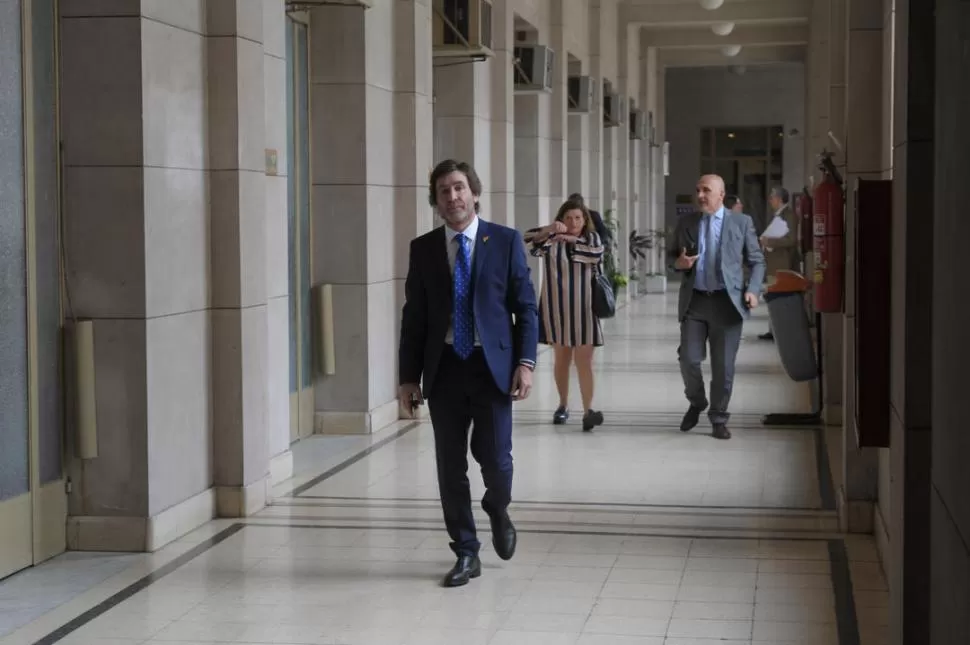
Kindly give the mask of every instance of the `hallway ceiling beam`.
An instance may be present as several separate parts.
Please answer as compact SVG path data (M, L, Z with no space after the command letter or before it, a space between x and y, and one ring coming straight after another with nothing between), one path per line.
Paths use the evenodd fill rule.
M628 0L620 6L620 23L638 24L645 27L694 27L714 24L720 22L733 22L738 25L745 24L755 25L788 24L807 24L810 6L809 0L750 0L727 3L717 10L709 11L702 8L696 1L664 2L655 2L645 3L641 0Z
M641 33L641 44L642 48L655 47L663 49L682 48L715 48L735 44L747 47L768 46L805 45L809 42L809 31L807 27L799 26L765 27L739 26L726 36L718 36L712 33L710 28L674 29L659 30L655 29L643 29Z
M725 56L717 49L663 49L658 52L658 64L665 68L680 67L721 67L759 65L783 63L805 63L806 46L796 45L786 46L768 46L748 48L743 49L737 56L729 57Z

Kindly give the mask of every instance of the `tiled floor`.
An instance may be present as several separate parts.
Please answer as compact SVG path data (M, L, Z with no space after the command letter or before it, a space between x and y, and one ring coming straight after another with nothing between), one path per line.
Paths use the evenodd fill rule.
M640 298L607 324L608 344L597 356L597 402L608 422L592 434L582 434L576 424L555 428L547 421L557 401L547 362L537 370L535 395L516 410L514 519L520 531L519 551L511 562L502 562L484 547L485 574L465 588L444 591L436 583L452 562L440 521L430 426L403 422L372 437L312 439L296 447L297 476L277 489L277 502L243 524L217 520L156 554L130 556L131 564L0 640L4 644L131 645L145 643L409 644L428 645L439 643L613 645L883 645L886 641L888 593L871 538L839 535L832 505L830 473L820 431L761 427L760 414L807 409L807 391L785 379L772 345L754 339L765 327L764 315L749 325L739 359L731 442L713 440L702 427L685 435L675 429L685 405L676 364L676 326L673 295ZM32 586L26 575L0 583L0 599L25 592ZM482 493L480 478L472 474L474 494Z

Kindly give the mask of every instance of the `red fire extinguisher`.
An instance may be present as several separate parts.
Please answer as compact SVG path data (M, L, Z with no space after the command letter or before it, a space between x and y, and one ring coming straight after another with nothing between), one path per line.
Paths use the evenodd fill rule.
M814 301L816 311L824 313L842 312L843 300L844 260L844 197L841 177L832 162L830 153L823 152L820 168L823 172L823 180L815 187L814 196L813 237L815 266L814 271Z

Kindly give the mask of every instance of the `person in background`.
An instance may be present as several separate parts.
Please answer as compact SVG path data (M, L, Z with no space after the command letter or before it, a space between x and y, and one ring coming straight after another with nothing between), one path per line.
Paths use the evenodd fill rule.
M608 230L600 213L594 210L590 209L586 206L584 197L579 193L573 193L568 197L567 201L578 203L587 209L596 232L605 248L611 244L612 238L610 231Z
M480 465L486 491L481 503L490 520L494 552L505 561L512 557L516 548L516 531L508 515L512 486L512 402L529 397L537 353L538 326L536 296L522 238L516 230L478 218L482 183L470 164L448 159L436 165L429 178L429 201L445 224L411 241L399 346L399 403L407 415L427 397L434 437L438 482L445 523L457 561L442 581L445 587L458 587L481 575L480 546L471 504L467 457L471 424L471 454Z
M725 196L724 201L724 207L727 209L739 214L743 214L743 204L741 200L737 195L730 194Z
M790 195L787 189L775 186L771 190L768 199L768 203L774 214L769 226L776 220L783 220L787 228L787 233L778 237L766 237L762 235L760 241L764 250L766 266L766 280L768 284L773 282L778 270L799 270L801 261L798 244L798 238L799 226L793 210L790 205ZM758 336L760 340L774 341L773 332L769 322L769 330L765 333Z
M553 424L565 424L569 416L568 398L570 365L575 362L578 374L583 407L582 429L586 432L603 423L603 413L592 408L594 381L592 365L594 347L603 346L603 333L600 321L592 312L592 284L596 273L601 270L601 259L605 250L590 214L582 201L571 199L562 204L553 223L548 226L527 231L525 237L533 255L544 259L544 275L539 308L539 342L554 347L554 377L559 396L559 406L553 416Z

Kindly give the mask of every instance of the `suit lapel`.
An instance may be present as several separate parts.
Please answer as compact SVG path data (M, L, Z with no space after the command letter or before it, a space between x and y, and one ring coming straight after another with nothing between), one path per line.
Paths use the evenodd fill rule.
M733 212L724 208L722 224L718 246L719 258L723 258L723 253L726 235L729 227L733 225Z
M440 276L441 280L441 290L446 294L449 311L452 307L453 293L452 287L453 279L447 253L447 240L444 226L437 228L437 232L431 239L434 246L430 254L434 264L434 275Z
M472 284L477 285L479 278L483 274L486 260L488 246L486 242L489 236L488 230L490 225L485 221L479 218L479 223L472 266Z

